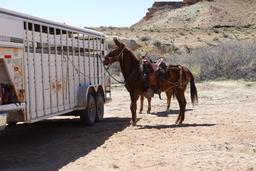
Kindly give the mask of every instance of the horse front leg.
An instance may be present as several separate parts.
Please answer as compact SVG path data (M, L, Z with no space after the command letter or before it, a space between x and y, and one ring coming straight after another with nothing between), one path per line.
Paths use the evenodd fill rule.
M142 114L143 108L144 98L143 94L141 95L140 96L140 109L139 113Z
M148 107L147 114L150 114L151 110L151 99L153 98L147 98L148 102Z
M139 97L139 95L135 94L130 94L131 100L130 108L132 115L132 126L135 126L137 122L137 117L136 113L137 105L137 101Z

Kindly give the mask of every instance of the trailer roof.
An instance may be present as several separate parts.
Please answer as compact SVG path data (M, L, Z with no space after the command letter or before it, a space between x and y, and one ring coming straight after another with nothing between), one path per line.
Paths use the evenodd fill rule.
M84 32L88 34L94 35L97 36L104 36L104 34L100 32L95 31L90 29L82 28L73 26L60 23L45 19L44 19L37 17L25 14L18 12L17 12L2 8L0 8L0 13L16 17L30 20L34 20L35 21L40 22L57 26L67 28L65 29L70 29L75 31Z

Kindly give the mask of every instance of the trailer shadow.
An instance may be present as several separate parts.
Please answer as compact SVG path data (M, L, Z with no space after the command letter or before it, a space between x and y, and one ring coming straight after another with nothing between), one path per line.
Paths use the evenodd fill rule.
M121 131L130 125L130 118L119 118L116 117L112 118L106 118L103 122L95 124L93 127L86 127L81 125L78 119L59 119L49 120L32 124L20 124L16 126L8 128L4 131L0 131L0 170L46 170L50 171L57 170L81 157L86 155L91 151L102 145L110 137L115 133Z

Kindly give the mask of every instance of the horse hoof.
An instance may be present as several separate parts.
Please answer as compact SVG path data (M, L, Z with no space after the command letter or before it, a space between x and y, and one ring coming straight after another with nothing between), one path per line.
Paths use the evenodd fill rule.
M139 114L142 114L142 111L140 111Z
M150 111L147 111L147 114L150 114Z
M131 120L131 125L134 126L136 126L136 122L132 121Z

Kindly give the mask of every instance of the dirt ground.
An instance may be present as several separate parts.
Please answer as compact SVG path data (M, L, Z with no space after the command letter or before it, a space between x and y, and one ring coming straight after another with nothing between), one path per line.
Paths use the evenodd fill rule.
M156 95L152 102L152 114L138 114L139 120L137 126L133 127L129 124L131 116L129 108L129 96L126 90L122 87L113 88L112 101L106 105L105 112L105 119L102 123L98 123L93 127L85 127L81 126L76 118L64 118L58 117L42 122L31 124L20 124L14 127L10 127L5 130L0 132L0 170L84 170L88 171L93 170L164 170L168 171L193 170L210 170L251 171L256 170L256 82L232 81L222 81L218 82L211 82L197 83L199 99L199 105L192 107L188 89L186 96L188 102L186 116L183 126L174 125L177 116L178 106L176 99L172 100L171 109L168 113L164 112L166 107L165 94L163 100L159 100Z

